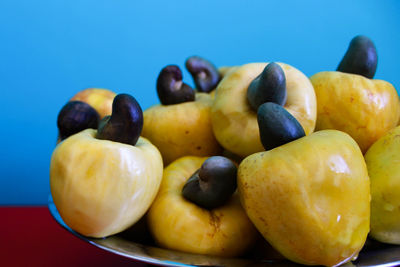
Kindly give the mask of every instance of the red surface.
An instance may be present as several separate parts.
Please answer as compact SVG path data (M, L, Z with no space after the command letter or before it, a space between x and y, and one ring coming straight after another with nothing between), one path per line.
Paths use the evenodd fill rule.
M148 265L105 251L87 243L74 236L57 224L48 211L47 207L0 207L0 266L102 266L124 266L143 267Z

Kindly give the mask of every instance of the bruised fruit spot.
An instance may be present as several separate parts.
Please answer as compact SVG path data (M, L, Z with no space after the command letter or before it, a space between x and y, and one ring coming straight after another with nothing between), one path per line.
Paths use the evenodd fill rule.
M212 211L210 211L209 222L210 224L213 228L213 232L209 234L212 237L220 230L221 218L223 215L218 216L217 214Z

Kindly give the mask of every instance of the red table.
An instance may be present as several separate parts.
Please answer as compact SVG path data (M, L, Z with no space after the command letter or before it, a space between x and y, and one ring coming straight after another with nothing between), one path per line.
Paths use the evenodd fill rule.
M148 265L120 256L104 251L85 242L74 236L57 224L48 211L47 207L0 207L0 266L82 266L124 266L143 267Z

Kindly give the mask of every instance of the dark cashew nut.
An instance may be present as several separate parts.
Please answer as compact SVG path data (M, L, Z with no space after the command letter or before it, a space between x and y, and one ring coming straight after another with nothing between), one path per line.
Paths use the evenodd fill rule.
M257 111L259 106L264 103L268 102L272 102L280 105L284 105L286 101L287 95L286 84L286 80L285 75L281 67L276 63L272 62L267 65L264 69L262 73L255 78L250 84L247 91L247 96L248 102L254 111Z
M220 156L215 156L207 159L202 165L186 182L182 190L182 194L185 198L201 207L208 209L212 209L223 205L232 195L236 191L237 183L236 177L237 173L237 167L232 161L227 158Z
M337 71L345 72L347 73L358 74L371 79L374 77L376 71L377 65L377 52L374 43L368 37L359 35L353 38L349 46L347 51L342 60L337 68Z
M57 121L57 125L59 130L59 135L61 141L72 135L89 128L97 129L100 118L96 110L88 104L84 102L78 101L70 101L63 106L58 115Z
M215 89L221 79L220 74L217 69L212 63L205 59L197 56L193 56L186 59L185 66L192 76L196 87L199 92L204 92L208 93Z
M98 130L96 138L100 139L113 141L133 145L135 145L140 136L143 126L143 113L141 108L135 98L127 94L119 94L114 98L112 106L112 114L109 116L105 116L99 124Z
M287 110L280 105L270 102L268 102L261 105L258 110L257 115L257 119L259 127L260 136L261 142L266 151L285 144L305 136L305 133L303 128L296 118L290 114Z
M182 73L179 67L175 65L169 65L162 69L158 77L157 82L157 91L160 102L164 105L168 105L177 104L185 102L194 101L195 97L195 93L193 89L187 84L182 82Z

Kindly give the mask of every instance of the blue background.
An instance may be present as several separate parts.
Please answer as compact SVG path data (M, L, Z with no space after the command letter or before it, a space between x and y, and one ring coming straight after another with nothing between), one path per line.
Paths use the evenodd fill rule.
M49 164L52 151L55 146L57 133L56 120L58 112L68 99L83 88L94 87L108 88L118 93L130 93L136 97L144 109L158 102L155 87L155 82L160 69L168 64L179 64L182 68L186 58L192 55L204 56L218 66L264 61L280 61L293 65L309 76L319 71L336 69L352 38L359 34L367 35L375 42L379 59L376 77L391 82L396 88L400 88L400 1L337 1L170 1L143 1L121 0L117 1L87 0L38 0L32 1L0 0L0 83L2 110L0 129L1 150L0 157L0 205L37 205L46 204L49 191ZM193 85L190 75L184 70L184 80Z

